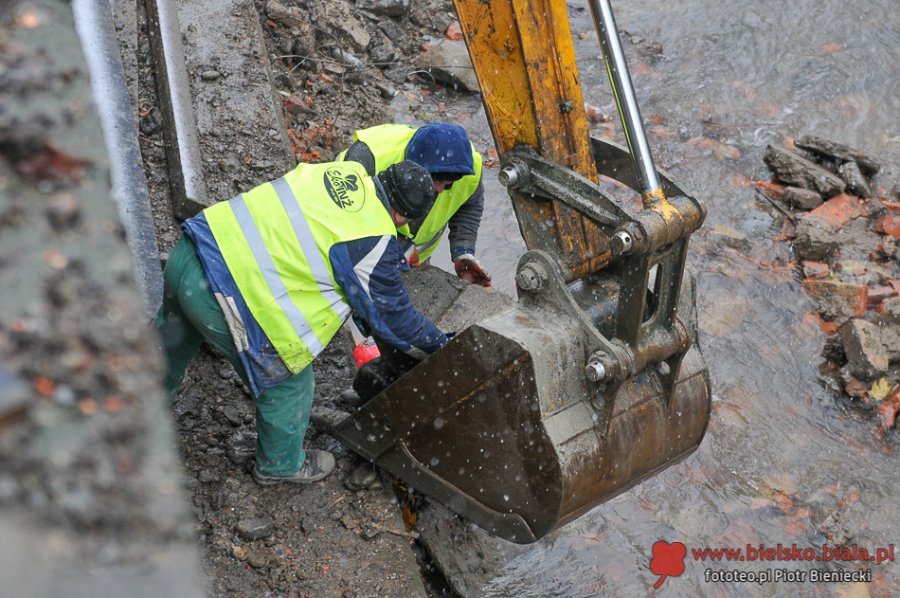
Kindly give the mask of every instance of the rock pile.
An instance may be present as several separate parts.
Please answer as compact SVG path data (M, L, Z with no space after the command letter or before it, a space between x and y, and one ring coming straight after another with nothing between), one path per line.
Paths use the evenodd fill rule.
M870 408L877 408L884 431L895 427L900 403L900 246L900 183L889 192L878 183L879 164L858 150L817 137L806 136L799 139L789 149L768 146L764 159L773 174L772 182L757 182L757 186L789 219L785 236L791 239L800 263L803 289L817 302L817 311L813 316L827 337L824 353L826 360L825 369L836 390Z
M451 3L440 0L419 3L406 0L370 0L319 2L304 0L258 0L266 34L270 36L273 47L274 86L283 99L291 148L297 160L315 162L331 159L349 144L353 130L392 120L387 105L399 93L419 94L419 86L448 82L452 88L478 89L464 43L454 32L455 17ZM438 69L446 63L454 68Z

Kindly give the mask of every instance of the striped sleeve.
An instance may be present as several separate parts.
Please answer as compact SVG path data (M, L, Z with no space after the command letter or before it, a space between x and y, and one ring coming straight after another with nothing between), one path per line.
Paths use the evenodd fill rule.
M404 352L414 348L430 354L447 342L447 338L437 327L414 308L407 293L400 276L400 246L393 236L387 235L380 237L369 237L332 246L330 257L336 281L342 288L352 309L365 320L372 332Z
M468 252L475 255L475 250L479 228L484 208L484 189L482 176L475 191L458 209L449 221L449 238L451 254L451 259Z

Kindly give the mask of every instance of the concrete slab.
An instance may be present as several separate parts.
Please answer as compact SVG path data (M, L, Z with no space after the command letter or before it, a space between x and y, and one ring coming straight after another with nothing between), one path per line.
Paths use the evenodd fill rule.
M184 56L193 107L195 111L204 176L211 202L226 200L263 182L279 177L295 165L290 149L280 101L276 101L271 81L271 69L258 13L252 0L186 0L177 3L178 18L183 39Z

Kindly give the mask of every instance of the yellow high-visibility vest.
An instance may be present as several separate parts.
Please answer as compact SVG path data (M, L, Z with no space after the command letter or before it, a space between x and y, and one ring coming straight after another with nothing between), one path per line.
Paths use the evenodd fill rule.
M472 151L474 175L466 175L454 182L451 188L440 193L415 235L412 234L407 224L398 229L398 233L413 240L421 261L428 259L436 249L449 220L476 190L481 177L482 167L482 156L472 147ZM383 124L354 132L354 141L361 141L368 146L375 158L376 173L380 173L391 165L405 160L406 147L417 129L408 125L390 124Z
M281 178L261 185L230 200L205 209L204 214L227 266L247 306L289 370L294 374L307 367L333 337L351 310L344 293L335 281L329 257L330 248L337 243L373 236L397 235L392 218L377 196L374 184L362 165L354 162L333 162L318 164L301 164Z

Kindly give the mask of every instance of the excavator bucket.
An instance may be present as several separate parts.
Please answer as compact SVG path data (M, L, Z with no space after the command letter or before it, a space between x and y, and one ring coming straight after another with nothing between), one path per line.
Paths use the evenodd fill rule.
M697 343L696 307L692 280L666 262L678 255L671 246L653 255L653 285L640 278L640 294L629 287L641 257L568 285L555 258L539 249L523 254L517 269L518 301L461 281L435 267L422 267L408 274L405 282L415 305L442 329L460 331L444 348L418 363L380 343L382 357L362 368L354 385L367 403L330 430L340 441L421 492L496 535L517 543L529 543L690 454L701 443L710 414L709 376ZM637 339L633 347L619 340L633 315L623 311L633 295L640 295ZM622 157L624 151L607 144L606 149Z
M513 307L471 324L440 351L422 362L333 429L332 434L349 447L428 496L494 534L516 543L530 543L689 454L699 445L708 422L710 403L708 374L696 343L692 343L674 374L671 388L658 368L646 368L608 395L583 375L587 357L595 346L583 311L572 303L556 301L567 292L558 271L549 276L544 288ZM473 286L457 296L438 320L440 327L458 323L470 312L473 296L486 294ZM535 252L524 255L521 265L538 264L551 269L553 262L545 254ZM410 276L409 285L431 284L423 271ZM681 295L686 313L692 309L692 292ZM614 310L614 303L600 309Z
M607 0L591 0L629 145L628 149L590 137L581 97L564 0L455 0L503 165L498 179L508 188L528 251L520 259L516 273L517 301L466 283L427 265L410 273L406 282L415 306L444 330L458 332L447 345L419 363L379 342L382 356L361 368L354 385L365 402L357 412L331 426L331 433L347 446L427 495L494 534L519 544L533 541L688 455L702 442L711 407L709 375L698 345L693 280L684 274L689 237L705 220L705 208L652 166ZM600 186L601 177L611 178L641 195L641 207L629 210Z

